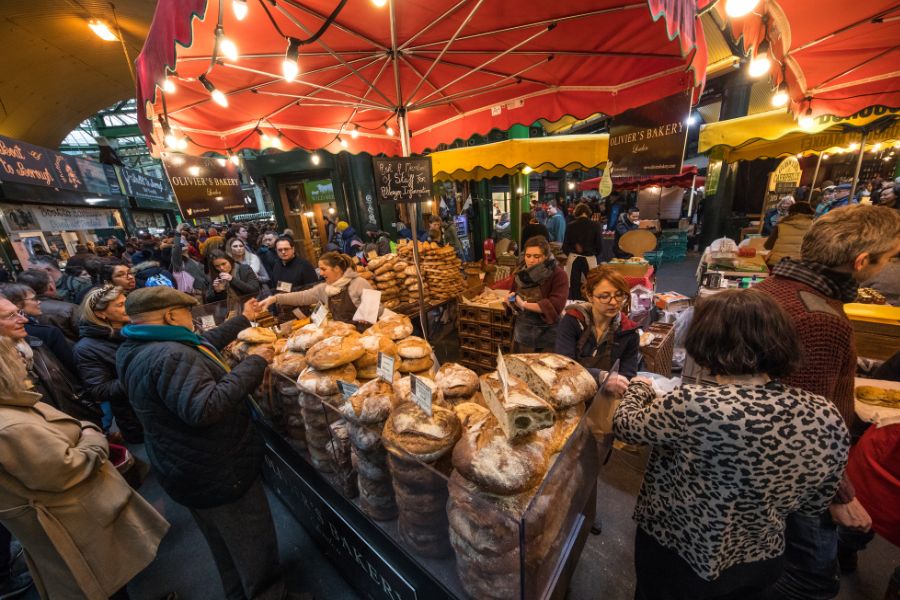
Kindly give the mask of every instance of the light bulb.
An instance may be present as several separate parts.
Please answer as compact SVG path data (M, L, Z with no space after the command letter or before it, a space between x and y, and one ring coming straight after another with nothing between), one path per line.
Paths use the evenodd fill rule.
M118 37L114 34L104 22L97 19L91 19L88 23L90 29L100 38L105 41L117 41Z
M533 169L529 166L526 165L522 170L521 172L525 175L528 175L533 172Z
M225 167L227 163L227 160L224 158L219 158L218 157L217 162L221 167Z
M218 89L214 89L211 93L212 100L218 104L223 107L228 107L228 100L225 94Z
M803 154L801 153L799 153L795 155L795 159L796 158L799 160L803 158Z
M237 47L233 41L223 35L219 41L219 48L224 56L231 61L234 62L238 60L239 56Z
M854 151L858 149L860 146L860 144L856 142L854 142L849 145L849 149L850 151Z
M164 79L162 87L164 92L169 93L173 93L177 90L174 82L168 77Z
M389 125L386 125L385 128L387 135L393 137L395 132L394 133L394 129Z
M773 95L771 101L772 106L776 108L780 108L786 106L789 100L789 96L786 90L783 86L779 86L779 87Z
M827 160L829 159L829 155L826 153L822 154L822 160Z
M758 52L756 57L751 60L748 67L748 73L751 78L757 78L761 77L769 72L771 65L767 52Z
M732 18L740 18L750 13L758 4L759 0L727 0L725 4L725 11L728 16Z
M348 147L348 145L347 141L338 136L337 139L341 147L346 148Z
M516 190L516 193L520 195L523 193L523 189L522 187L518 187Z
M690 114L687 119L686 123L689 127L694 125L697 121L697 119L696 115L692 114Z
M173 149L177 148L179 140L175 134L171 132L165 135L165 142L166 146Z
M355 139L358 138L359 133L358 128L359 127L354 126L354 127L351 131L351 138Z
M320 156L316 153L312 153L310 158L313 165L319 165L321 160Z
M567 186L569 190L574 190L575 188L575 183L573 182L568 182Z
M881 143L877 143L873 145L872 150L873 152L877 152L881 150L882 145Z
M388 0L372 0L373 4L377 7L380 8L384 7L387 3Z
M329 215L333 215L335 214L335 210L333 207L329 207L328 210Z
M280 134L276 134L276 135L271 137L269 141L271 147L278 148L280 149L282 146L282 139Z
M188 141L187 137L183 137L178 139L177 144L177 149L182 151L187 149L188 145Z
M284 79L289 82L293 81L299 73L299 65L298 65L300 41L295 38L288 38L289 44L282 65L282 70Z
M238 21L242 20L247 16L248 10L247 0L233 0L232 4L232 8L235 16Z
M812 129L816 126L815 120L810 113L802 117L798 120L798 124L801 129L808 130Z
M236 154L231 154L229 158L230 161L233 165L238 166L240 165L240 157Z
M194 177L198 177L200 174L200 168L197 166L192 166L188 168L190 175Z

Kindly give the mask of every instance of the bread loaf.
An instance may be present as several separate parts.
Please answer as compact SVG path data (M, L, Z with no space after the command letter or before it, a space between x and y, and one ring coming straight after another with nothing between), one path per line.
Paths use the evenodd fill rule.
M401 358L406 359L419 359L431 355L432 349L426 340L416 336L411 336L397 342L397 351Z
M309 365L319 370L332 369L352 362L358 359L366 352L359 340L360 336L355 332L344 337L334 336L325 339L312 346L305 355Z
M446 398L451 399L469 397L479 389L480 383L478 376L475 372L457 363L445 363L439 370L434 381L442 391Z
M252 344L273 344L277 338L275 332L268 328L260 327L250 327L239 332L237 338L238 340L248 342Z
M549 404L533 393L529 389L523 381L511 375L508 382L508 396L504 399L501 381L495 371L481 376L481 390L487 405L498 419L499 425L509 439L513 439L537 430L552 426L554 419L554 410ZM504 414L505 418L499 416Z
M395 344L389 336L381 333L370 333L368 330L365 335L361 336L359 340L366 352L358 359L354 363L358 370L362 370L368 367L374 367L377 363L377 356L379 352L389 355L397 356L397 349Z
M327 396L331 396L339 394L337 382L342 381L349 383L355 383L356 377L356 371L352 364L347 364L334 369L324 370L319 370L312 368L307 368L298 376L297 385L305 393L321 397Z
M555 408L564 408L585 402L596 394L598 386L596 381L584 367L570 358L555 353L509 354L505 359L509 373L524 381L528 387L541 397L546 399Z
M397 368L398 371L402 373L418 373L429 370L434 364L434 362L430 355L422 358L412 359L405 359L401 360Z
M397 403L392 385L380 379L375 379L363 385L342 404L341 411L346 419L368 424L382 422L388 417L393 406Z
M308 366L304 355L293 352L284 352L276 355L273 361L272 366L273 371L277 372L291 379L296 379L303 370Z
M393 409L385 424L384 437L388 449L399 448L401 453L405 452L424 462L432 462L449 453L460 436L460 423L453 411L433 404L431 418L413 403L403 403Z

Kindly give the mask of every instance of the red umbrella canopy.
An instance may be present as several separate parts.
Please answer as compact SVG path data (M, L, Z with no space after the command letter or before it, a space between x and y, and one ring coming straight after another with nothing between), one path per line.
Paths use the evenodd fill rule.
M900 47L897 42L900 25L900 5L894 0L871 0L850 4L844 0L761 0L750 14L730 19L734 39L743 39L744 47L755 57L765 52L770 60L769 74L775 87L784 83L789 96L790 109L798 116L815 116L826 114L848 116L868 107L878 105L900 108ZM748 0L730 0L717 6L717 10L725 11L728 4L748 4Z
M598 112L614 114L690 87L703 86L707 52L698 15L712 0L640 0L627 5L618 0L432 0L426 3L401 0L160 0L145 46L137 60L137 99L148 111L140 124L154 150L161 150L166 132L175 131L187 152L226 151L260 147L279 134L282 145L392 154L420 152L476 133L570 115L581 117ZM299 70L291 82L284 78L285 58ZM397 133L405 120L411 137L407 148ZM232 9L232 3L247 13L241 21ZM322 27L336 11L331 26ZM161 91L166 78L171 91ZM228 41L238 50L235 58Z
M682 172L678 175L663 175L638 178L613 178L614 190L622 191L642 189L655 186L664 187L671 187L675 186L687 188L693 185L702 186L705 182L705 177L697 175L699 170L693 165L687 165L682 168ZM582 181L579 185L579 190L583 191L596 190L601 182L602 176Z

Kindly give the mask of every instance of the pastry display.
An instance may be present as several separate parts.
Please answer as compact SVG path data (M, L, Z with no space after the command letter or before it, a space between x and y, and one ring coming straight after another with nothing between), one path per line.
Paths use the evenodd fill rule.
M855 387L855 394L857 399L861 402L868 404L890 408L900 409L900 389L892 389L871 385L864 385Z
M361 343L359 334L355 333L344 336L334 335L314 344L306 353L306 359L309 365L320 370L331 369L351 363L364 355L366 351Z

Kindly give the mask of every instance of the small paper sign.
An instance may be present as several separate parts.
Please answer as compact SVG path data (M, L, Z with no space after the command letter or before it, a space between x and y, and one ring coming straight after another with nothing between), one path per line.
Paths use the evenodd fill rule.
M354 322L373 323L377 322L382 292L374 289L363 289L360 303L352 319Z
M358 386L344 381L338 380L337 383L339 390L342 395L344 400L346 400L358 390Z
M290 282L278 281L276 289L280 292L291 292L292 286Z
M215 317L212 315L203 315L200 320L200 324L201 328L205 331L216 327Z
M301 308L296 308L294 309L293 309L292 313L297 319L302 320L306 318L306 315L299 309Z
M410 386L412 399L430 418L433 414L432 409L432 404L433 392L432 388L421 379L414 375L410 375Z
M311 321L316 327L320 326L322 322L326 319L327 315L327 309L324 305L320 303L312 314L311 317Z
M508 402L509 378L509 374L501 351L498 347L497 372L501 383L504 403Z
M380 352L377 354L377 376L387 383L393 383L394 369L394 356Z

